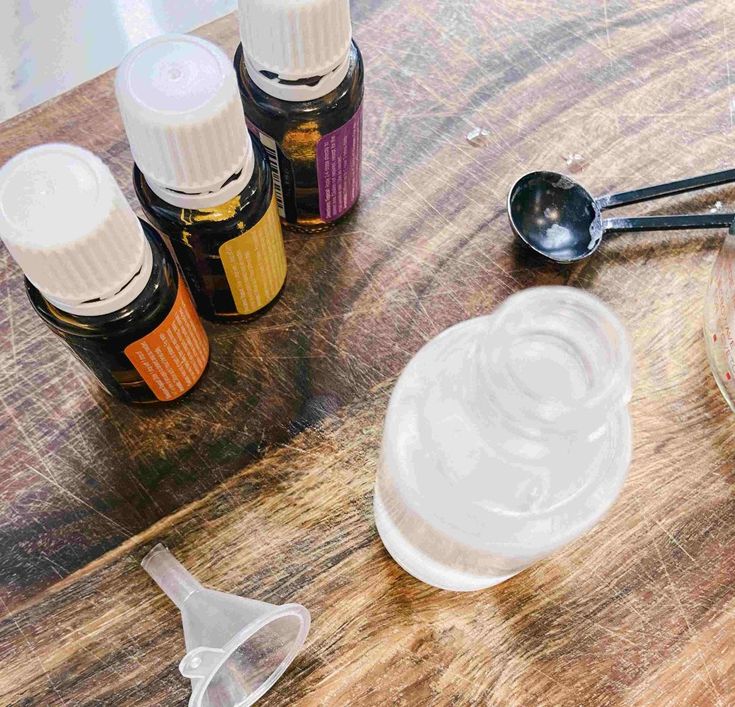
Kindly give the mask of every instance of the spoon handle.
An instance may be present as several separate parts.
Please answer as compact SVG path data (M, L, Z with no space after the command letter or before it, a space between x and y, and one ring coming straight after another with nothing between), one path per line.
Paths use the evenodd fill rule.
M735 182L735 168L723 171L717 172L630 191L600 197L595 201L601 210L655 199L663 197L697 190L729 183Z
M604 219L602 225L605 233L626 232L681 230L717 228L730 227L735 220L735 213L715 213L713 214L689 215L674 215L614 218Z

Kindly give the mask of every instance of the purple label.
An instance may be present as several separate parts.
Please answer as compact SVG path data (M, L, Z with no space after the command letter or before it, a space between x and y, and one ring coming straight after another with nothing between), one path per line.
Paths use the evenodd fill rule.
M360 191L362 148L362 105L355 114L345 125L321 138L317 145L317 164L320 206L320 215L323 220L329 222L339 218L352 208L358 199Z

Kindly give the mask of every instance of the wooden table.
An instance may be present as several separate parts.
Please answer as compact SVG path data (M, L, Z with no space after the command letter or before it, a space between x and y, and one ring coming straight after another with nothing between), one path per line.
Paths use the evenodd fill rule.
M368 64L363 198L356 214L326 236L288 235L289 283L280 305L249 327L210 327L214 356L205 382L181 404L158 410L124 407L100 393L28 308L18 270L3 250L0 263L0 489L0 648L2 705L185 705L190 686L175 669L184 651L178 613L137 565L151 544L162 540L205 584L274 603L298 601L311 609L314 624L304 651L263 703L271 705L492 705L735 704L735 423L708 371L701 331L703 297L722 233L623 236L605 243L595 258L572 267L555 267L516 247L506 222L504 196L515 177L536 167L573 172L595 193L732 166L735 149L732 77L735 70L735 20L719 0L577 1L568 0L353 0L355 32ZM535 284L567 284L592 291L616 309L631 332L637 361L634 462L622 496L602 525L572 546L493 590L463 596L435 590L412 579L387 557L372 523L371 495L385 405L396 376L421 344L455 322L490 311L511 293ZM112 75L106 75L0 127L0 161L40 141L72 141L94 150L108 162L130 195L131 157L114 103ZM707 211L718 200L732 207L735 188L678 199L657 208ZM237 42L236 18L226 17L200 32L233 53ZM474 126L489 130L488 144L474 148L465 137Z

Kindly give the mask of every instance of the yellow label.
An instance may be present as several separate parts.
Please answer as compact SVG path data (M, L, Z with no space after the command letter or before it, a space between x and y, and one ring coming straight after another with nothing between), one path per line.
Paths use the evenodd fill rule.
M262 219L253 227L220 247L219 253L237 310L241 314L250 314L259 310L273 300L282 287L285 280L287 267L281 227L275 195Z

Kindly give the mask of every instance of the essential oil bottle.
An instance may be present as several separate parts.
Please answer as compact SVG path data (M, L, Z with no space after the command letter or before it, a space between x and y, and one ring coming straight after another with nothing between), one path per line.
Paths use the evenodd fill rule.
M169 240L192 291L200 314L215 321L241 321L259 313L274 302L284 287L287 268L282 232L268 160L260 145L255 145L247 130L235 73L226 55L216 46L195 36L165 35L141 44L126 57L116 75L116 94L135 162L133 178L137 196L147 217Z
M352 37L349 0L239 0L242 43L236 52L235 63L245 112L250 129L263 145L271 162L281 220L288 229L308 232L325 231L355 207L360 194L362 138L362 105L364 89L364 67L360 52Z
M128 403L150 403L175 400L191 390L204 373L209 357L209 343L184 282L173 259L154 228L138 220L108 168L95 155L77 146L49 143L20 153L0 169L0 236L25 275L27 292L32 305L48 326L89 369L108 393Z

